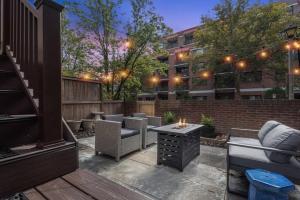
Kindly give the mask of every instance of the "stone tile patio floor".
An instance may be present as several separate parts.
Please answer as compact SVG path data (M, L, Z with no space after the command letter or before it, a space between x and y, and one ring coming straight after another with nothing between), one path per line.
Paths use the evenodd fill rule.
M85 138L79 139L80 152L79 154L80 168L87 169L116 182L124 186L145 194L154 199L173 200L221 200L225 199L234 200L245 200L241 196L226 195L226 150L221 148L205 146L201 146L200 155L196 158L181 172L175 169L162 165L156 166L156 144L145 150L130 154L117 163L113 158L102 156L95 156L94 147L94 137Z

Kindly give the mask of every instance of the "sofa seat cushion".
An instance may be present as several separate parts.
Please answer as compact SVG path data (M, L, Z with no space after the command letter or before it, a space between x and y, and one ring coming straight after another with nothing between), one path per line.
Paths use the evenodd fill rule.
M271 121L266 122L262 127L259 132L258 135L258 137L261 143L263 142L263 140L268 133L273 129L279 125L282 124L276 121L271 120Z
M147 126L147 130L151 130L152 128L156 128L156 126L148 125Z
M291 180L300 180L300 173L294 173L300 170L300 165L296 159L292 158L289 163L281 163L273 162L268 158L263 150L249 148L229 145L229 157L230 165L234 165L238 168L249 169L254 168L258 168L276 172L291 178ZM239 138L231 137L230 141L232 142L250 145L261 146L259 140L247 138Z
M126 129L122 128L121 131L121 139L123 139L131 137L137 135L141 134L140 133L138 130Z
M297 150L300 146L300 131L281 124L272 129L264 138L262 145L265 147L269 147L284 150L293 151L297 151ZM288 163L291 157L290 155L274 152L269 151L265 151L266 154L268 158L274 162L284 163Z
M146 116L146 114L144 113L135 113L131 116L136 117L145 118Z

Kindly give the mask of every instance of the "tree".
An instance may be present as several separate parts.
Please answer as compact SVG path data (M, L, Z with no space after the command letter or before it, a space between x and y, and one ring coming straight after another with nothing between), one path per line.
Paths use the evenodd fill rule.
M92 56L95 60L98 60L97 73L101 74L104 85L104 93L108 99L120 99L124 93L130 96L130 91L124 92L124 88L129 89L141 88L141 75L150 74L156 71L163 71L167 67L154 58L163 52L159 44L161 36L170 32L169 28L163 23L163 18L156 14L151 0L131 0L131 14L129 22L125 23L120 19L121 17L119 10L122 1L118 0L88 0L83 2L77 2L77 6L74 7L73 12L78 18L78 28L85 31L85 38L87 38L93 43Z
M68 6L66 9L67 11L64 11L61 16L61 42L62 56L62 60L63 74L69 76L75 76L76 74L81 72L85 70L89 65L87 61L89 49L91 48L91 44L88 43L84 38L82 34L78 31L76 31L70 27L70 21L67 17L67 16L66 12L68 11Z
M291 23L299 24L299 17L289 15L286 8L287 5L283 3L273 3L261 6L257 5L249 6L248 0L226 0L221 4L217 5L214 9L217 18L202 17L203 26L194 34L198 45L205 48L204 54L199 56L194 57L193 62L205 61L209 69L215 71L234 71L235 86L239 95L240 91L240 85L241 71L234 66L224 62L223 58L227 55L231 55L235 57L236 61L243 59L247 61L248 68L254 71L263 71L272 75L276 72L287 72L286 61L286 53L282 49L283 41L279 34L283 30ZM263 60L257 59L258 49L265 47L266 51L272 55L270 59Z

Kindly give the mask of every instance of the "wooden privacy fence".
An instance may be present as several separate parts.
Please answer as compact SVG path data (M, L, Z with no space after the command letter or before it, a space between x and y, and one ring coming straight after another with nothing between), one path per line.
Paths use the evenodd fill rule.
M103 112L106 114L115 114L124 113L124 108L123 101L102 101L101 90L101 84L96 81L87 81L75 78L63 77L62 86L62 105L63 115L66 120L74 120L89 119L93 117L91 112Z
M145 113L150 116L155 116L155 101L138 101L136 105L137 106L136 110L138 111L136 112Z

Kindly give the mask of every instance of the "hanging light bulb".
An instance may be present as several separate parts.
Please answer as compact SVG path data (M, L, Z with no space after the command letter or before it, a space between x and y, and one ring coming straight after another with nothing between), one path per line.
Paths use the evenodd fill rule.
M295 49L300 49L300 45L299 41L296 41L296 40L292 42L292 47Z
M121 70L119 73L120 77L123 78L127 78L128 76L128 71L126 70Z
M228 55L224 57L225 64L226 63L232 63L233 61L233 56L232 55Z
M91 75L88 73L84 73L82 76L83 79L86 80L90 80L91 79Z
M127 48L131 48L132 46L132 42L130 40L126 40L125 43L125 47Z
M247 66L247 65L246 61L242 60L236 63L237 68L241 69L245 69Z
M113 78L112 79L112 74L108 73L106 74L104 74L102 78L105 83L107 83L111 82Z
M296 67L295 69L294 67L293 74L296 75L300 75L300 67Z
M284 49L288 51L292 50L292 44L289 42L284 45Z
M264 60L268 58L269 58L270 54L267 49L263 48L262 50L257 53L257 57L260 59Z
M200 74L200 76L201 78L206 80L210 78L210 72L206 70L204 72L203 70Z
M159 77L155 76L151 77L150 81L155 85L157 85L158 84L160 80L159 81Z
M174 78L174 82L177 84L179 84L181 81L181 77L178 75L177 74Z

